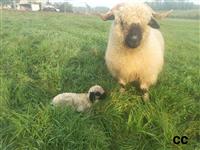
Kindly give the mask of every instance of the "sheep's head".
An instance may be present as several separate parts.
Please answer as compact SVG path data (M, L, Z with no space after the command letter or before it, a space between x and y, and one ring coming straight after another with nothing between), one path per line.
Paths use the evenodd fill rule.
M106 95L105 96L105 91L104 90L101 86L97 85L93 86L89 89L88 94L88 96L91 102L94 102L96 100L100 100L104 99Z
M119 31L119 35L122 36L123 42L127 47L131 48L135 48L139 46L142 40L146 35L148 33L149 27L157 29L159 28L159 25L155 19L159 19L163 18L167 16L171 13L171 11L164 13L157 13L152 10L148 5L144 4L143 4L122 3L117 5L110 10L105 14L104 15L100 15L101 17L104 21L109 20L114 20L114 26L117 30L118 33Z

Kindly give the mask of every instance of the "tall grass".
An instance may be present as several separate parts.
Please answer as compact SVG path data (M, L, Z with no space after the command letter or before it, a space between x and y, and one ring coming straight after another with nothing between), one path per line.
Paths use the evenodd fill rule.
M200 148L199 141L199 102L200 96L199 55L200 51L199 46L199 26L199 21L170 19L161 22L161 30L166 40L165 64L164 69L159 79L158 84L151 89L150 93L151 97L151 101L147 104L142 103L140 95L136 89L130 85L127 86L128 91L123 94L118 92L120 87L107 71L104 61L104 53L106 48L108 33L111 22L102 22L99 18L69 14L19 12L7 11L2 11L1 28L0 75L1 80L0 93L0 120L1 124L0 133L0 149L6 150L39 149L43 150L58 149L101 150L108 149L119 150L136 149L141 150L180 149L191 150ZM86 92L88 88L95 84L100 84L106 89L108 96L105 101L94 106L93 110L87 113L82 114L74 112L68 108L62 109L50 106L50 102L53 96L62 92ZM177 145L172 142L173 137L177 135L181 136L186 135L189 139L188 144L184 145L181 144Z

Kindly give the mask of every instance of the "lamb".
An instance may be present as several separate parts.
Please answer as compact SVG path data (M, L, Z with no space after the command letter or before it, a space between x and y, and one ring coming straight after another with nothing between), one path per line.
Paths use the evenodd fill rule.
M166 17L173 11L171 10L167 12L159 13L154 12L147 4L123 3L117 5L110 10L105 14L99 16L105 21L114 19L110 31L109 39L106 52L105 57L106 64L108 69L114 78L116 78L121 86L121 91L125 90L124 88L126 84L134 81L138 81L140 88L143 93L143 99L148 101L149 97L148 91L150 86L156 83L158 75L161 71L163 66L164 60L164 42L163 37L159 30L159 25L155 19L161 19Z
M100 86L98 85L94 85L96 86L92 86L89 90L88 93L63 93L58 95L54 97L52 101L52 105L57 106L69 106L71 107L78 112L83 112L89 109L92 105L100 100L104 99L105 97L105 93L104 89Z

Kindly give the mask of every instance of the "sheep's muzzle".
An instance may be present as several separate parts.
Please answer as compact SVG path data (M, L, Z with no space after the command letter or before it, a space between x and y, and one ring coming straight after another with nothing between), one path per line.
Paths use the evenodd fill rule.
M139 24L131 24L126 35L125 36L125 45L131 48L135 48L139 46L142 39L142 30Z

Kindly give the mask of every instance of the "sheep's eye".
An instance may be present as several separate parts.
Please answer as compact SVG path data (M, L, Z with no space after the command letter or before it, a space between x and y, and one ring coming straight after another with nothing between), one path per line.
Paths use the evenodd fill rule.
M123 26L124 22L123 24L123 21L120 21L120 25Z
M122 27L125 27L126 23L122 21L120 23Z
M126 22L122 20L121 19L120 24L122 30L127 30L128 28L128 26L127 22Z
M123 30L125 27L125 23L122 21L120 21L120 24Z

